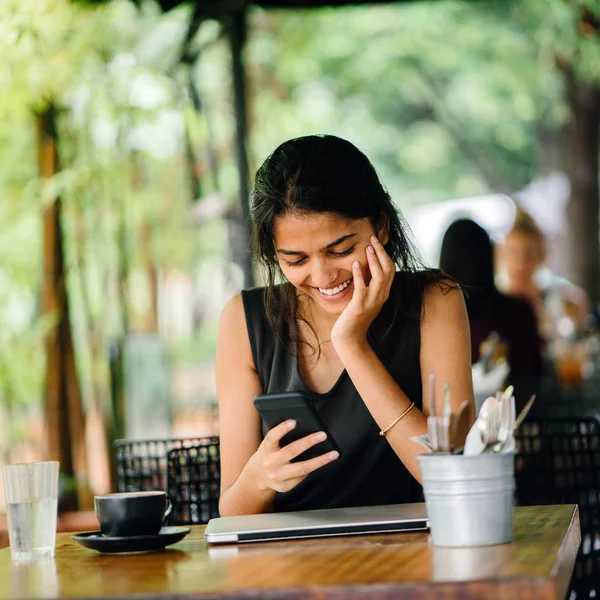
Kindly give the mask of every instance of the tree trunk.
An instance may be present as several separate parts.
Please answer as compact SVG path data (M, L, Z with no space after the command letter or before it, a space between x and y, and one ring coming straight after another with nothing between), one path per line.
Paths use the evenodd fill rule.
M239 182L239 194L241 213L233 224L236 238L230 238L231 242L232 258L242 269L244 276L244 287L249 288L255 286L255 277L250 255L251 237L250 231L249 170L247 151L247 115L244 58L244 49L247 31L246 14L244 9L230 14L229 29L232 63L233 91L236 128L236 154Z
M566 74L567 96L573 114L568 129L569 151L568 168L571 184L571 196L567 210L568 225L570 234L569 255L569 278L587 292L594 307L600 302L600 254L599 227L600 223L598 169L600 157L600 90L598 86L578 82L570 70Z
M60 505L63 510L75 510L88 500L85 489L80 484L86 480L87 463L84 436L84 420L69 315L69 304L67 291L61 220L62 216L62 201L58 198L43 209L43 266L42 307L44 314L53 314L56 322L46 339L45 415L49 458L60 462L60 472L68 481L67 490ZM44 180L53 177L59 170L57 142L56 109L51 103L45 111L36 115L40 175Z

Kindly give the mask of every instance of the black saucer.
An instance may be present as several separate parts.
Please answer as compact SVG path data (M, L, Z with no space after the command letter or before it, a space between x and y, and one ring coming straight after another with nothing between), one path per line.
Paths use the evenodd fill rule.
M103 535L100 531L84 532L73 535L72 539L76 541L85 547L106 554L125 554L154 552L163 549L167 546L177 542L184 538L191 530L187 527L163 527L158 534L145 536L119 537L108 537Z

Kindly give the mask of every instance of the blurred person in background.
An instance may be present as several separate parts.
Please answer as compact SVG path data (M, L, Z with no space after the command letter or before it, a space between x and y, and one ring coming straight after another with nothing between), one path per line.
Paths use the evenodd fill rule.
M556 335L566 335L584 330L587 325L590 312L590 304L585 292L565 279L553 275L547 270L543 269L546 260L547 248L546 238L532 217L524 211L519 209L512 227L506 238L499 262L505 277L505 291L510 295L526 299L531 305L536 313L541 335L547 342L551 342Z
M470 323L472 364L479 363L488 351L487 342L496 336L507 351L505 357L510 368L507 382L515 386L515 397L518 409L525 403L530 395L538 390L543 370L542 345L535 314L528 301L503 295L496 287L494 272L494 249L487 231L471 219L459 219L450 225L444 235L441 247L440 268L460 284L466 297L466 305ZM474 374L474 386L478 385Z
M518 209L513 226L507 236L500 257L499 265L507 293L528 301L536 313L540 334L545 344L545 354L561 388L578 388L591 373L590 355L594 350L595 337L588 337L594 325L589 301L585 292L567 280L552 274L545 264L547 252L547 242L545 236L533 218L522 209Z

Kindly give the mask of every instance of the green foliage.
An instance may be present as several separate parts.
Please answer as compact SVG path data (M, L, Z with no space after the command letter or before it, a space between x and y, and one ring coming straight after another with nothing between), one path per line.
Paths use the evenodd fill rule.
M0 437L0 452L7 453L17 439L22 439L32 411L40 411L45 364L44 335L57 315L42 319L39 300L42 271L42 209L60 197L64 208L62 225L66 241L67 279L78 364L86 404L94 403L109 411L109 383L106 350L109 341L124 334L126 328L146 328L150 292L147 269L189 268L192 262L193 236L181 234L188 228L189 192L183 149L185 94L172 77L189 15L187 8L164 15L157 5L148 2L139 10L126 0L119 0L93 10L62 0L8 0L0 5L0 184L0 249L3 259L0 265L0 421L11 424ZM49 181L38 180L35 112L43 112L50 101L58 108L58 131L61 171Z
M569 30L569 11L554 9L534 28L531 11L539 8L533 0L530 7L514 6L508 11L506 3L439 2L435 5L419 3L315 11L270 13L257 11L252 15L253 35L250 45L254 98L256 155L263 156L285 137L316 132L334 132L354 139L375 161L380 173L401 205L427 200L472 195L492 190L513 191L530 181L538 171L536 131L543 127L557 127L565 116L561 79L553 64L540 58L544 50L535 38L553 38L546 28ZM283 99L287 111L276 110Z

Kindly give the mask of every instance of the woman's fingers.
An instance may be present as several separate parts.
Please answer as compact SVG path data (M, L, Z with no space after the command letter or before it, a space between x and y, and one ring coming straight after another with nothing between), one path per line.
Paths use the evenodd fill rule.
M279 476L282 481L297 479L302 479L312 472L334 461L339 457L339 453L336 451L331 451L327 453L311 459L295 463L289 463L282 466L279 472Z
M381 243L376 236L372 236L371 239L373 248L382 269L385 274L388 275L395 272L396 266L395 264Z
M266 451L261 461L262 468L267 486L278 492L286 492L293 488L311 472L335 460L340 454L335 451L327 453L312 459L295 463L289 462L308 449L324 441L327 437L324 432L318 432L295 441L282 448L279 447L282 426L286 426L286 421L269 432L275 432L270 441L265 435ZM283 435L291 429L283 427ZM277 433L275 429L281 429Z
M367 247L366 251L367 259L371 275L371 281L369 285L369 289L377 292L382 288L385 283L385 275L377 253L373 245Z
M287 433L295 428L296 424L295 420L287 420L274 427L268 431L264 438L263 443L269 447L270 451L274 451L280 449L280 441Z
M360 264L357 260L353 264L353 280L354 288L352 300L360 308L362 308L366 297L366 286L364 278L362 272Z
M396 265L388 254L383 246L376 236L372 236L371 239L372 243L372 247L377 258L379 268L381 269L382 276L384 283L384 287L388 293L392 284L396 269Z
M321 431L316 433L306 436L287 445L279 451L279 460L283 463L289 462L301 454L308 449L326 440L327 436L324 432Z

